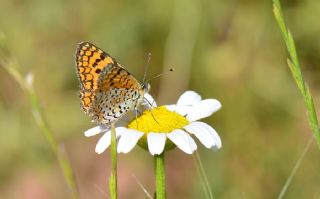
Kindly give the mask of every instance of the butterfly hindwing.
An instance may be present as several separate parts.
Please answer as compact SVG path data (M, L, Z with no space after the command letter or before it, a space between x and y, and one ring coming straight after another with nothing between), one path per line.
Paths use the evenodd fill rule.
M91 117L97 121L101 121L106 124L109 124L117 120L125 114L138 106L143 98L142 88L140 84L125 68L112 66L111 67L105 68L102 72L98 80L99 89L97 89L95 95L93 104L90 110Z
M83 42L78 45L76 52L75 59L78 77L80 82L80 94L81 106L85 113L89 115L94 121L108 125L116 121L125 114L138 106L142 102L144 91L140 83L124 68L113 58L105 52L96 46L88 42Z

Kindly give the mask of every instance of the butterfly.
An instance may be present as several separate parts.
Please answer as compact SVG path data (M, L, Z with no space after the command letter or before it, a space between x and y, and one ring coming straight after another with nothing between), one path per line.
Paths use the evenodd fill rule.
M77 71L77 75L80 82L80 93L81 107L84 112L91 117L92 121L109 126L117 121L128 112L136 109L140 106L144 98L144 94L148 92L150 87L149 83L141 83L112 57L108 54L90 42L82 42L78 44L75 55L75 62Z

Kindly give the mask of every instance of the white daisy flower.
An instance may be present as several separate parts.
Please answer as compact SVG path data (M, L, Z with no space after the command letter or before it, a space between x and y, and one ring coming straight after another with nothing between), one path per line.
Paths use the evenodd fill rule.
M209 125L203 122L197 121L210 116L221 108L221 103L215 99L208 99L202 100L200 95L193 91L187 91L180 96L177 104L156 107L153 98L148 94L145 95L148 101L154 106L152 109L144 111L141 116L131 121L128 125L116 127L116 136L118 140L117 149L118 153L127 153L133 149L136 144L138 144L149 151L153 155L160 155L164 150L168 150L177 147L186 153L191 154L197 149L197 145L191 135L193 135L207 148L214 150L216 150L222 147L221 139L216 131ZM111 140L111 130L102 125L90 129L85 132L86 137L104 133L97 143L95 151L100 154L106 150L110 146Z

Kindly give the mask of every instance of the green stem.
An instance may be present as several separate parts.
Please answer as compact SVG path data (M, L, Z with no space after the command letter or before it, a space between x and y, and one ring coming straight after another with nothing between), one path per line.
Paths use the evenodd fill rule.
M204 192L206 196L204 197L208 199L212 199L214 198L212 193L208 179L204 168L199 154L198 151L195 151L194 155L193 153L193 158L195 163L196 169L201 179L201 184Z
M66 153L62 144L60 147L54 136L54 134L51 130L46 119L45 118L41 108L39 100L32 85L25 84L25 90L29 98L32 108L33 115L37 124L46 138L51 147L52 150L55 155L62 170L67 183L71 189L72 198L74 199L78 199L79 197L77 185L74 174L74 172L69 161Z
M155 155L154 158L155 169L156 183L156 195L155 199L166 199L166 193L165 176L165 166L164 157L164 153L160 154L162 155Z
M320 133L319 124L313 98L311 94L310 90L307 84L304 80L301 69L299 60L298 58L294 40L292 35L285 23L281 7L279 0L273 0L273 9L275 17L280 29L288 51L289 57L287 60L288 65L291 71L291 73L296 83L298 88L302 94L306 109L310 127L319 149L320 149ZM300 157L296 163L294 168L291 172L288 178L279 195L278 198L279 199L283 198L289 186L301 163L306 153L311 146L311 140L306 147L303 153Z
M111 129L111 165L112 163L111 170L111 174L109 180L109 184L110 198L113 199L117 199L117 151L116 134L115 126L116 125L112 124Z
M72 198L74 199L78 199L79 197L76 180L75 179L74 172L68 159L63 147L60 147L58 142L55 138L53 132L49 126L47 121L42 111L42 108L40 104L40 101L31 81L27 81L24 74L20 71L20 67L17 61L10 55L3 39L0 34L0 64L18 83L29 99L31 105L31 109L35 120L37 125L48 142L50 146L52 151L55 155L58 161L59 165L63 172L66 181L71 190ZM32 78L31 76L28 78Z
M312 136L304 148L303 152L302 153L299 157L299 158L295 164L295 165L290 174L281 190L277 199L282 199L284 196L287 190L293 179L293 178L297 172L307 152L311 146L312 143L314 139L313 140Z
M305 105L310 126L315 139L317 143L319 150L320 148L320 133L319 124L313 98L309 89L309 88L305 82L302 73L299 60L298 59L297 53L294 40L292 35L285 23L282 12L281 6L279 0L273 0L273 8L274 14L279 26L285 42L289 56L287 60L288 65L299 89L303 97Z

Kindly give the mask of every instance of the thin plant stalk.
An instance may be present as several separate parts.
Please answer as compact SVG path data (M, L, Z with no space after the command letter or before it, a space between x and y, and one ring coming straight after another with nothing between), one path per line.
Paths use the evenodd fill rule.
M311 94L308 86L305 82L301 71L300 62L299 62L293 37L291 33L286 26L283 16L281 8L280 1L278 0L273 0L273 9L276 20L277 21L283 37L288 51L289 57L287 60L287 63L291 71L293 77L303 97L304 102L307 110L307 114L309 122L312 132L317 144L320 150L320 133L317 115L314 105L313 98Z
M198 175L200 176L201 182L202 187L205 194L205 197L208 199L212 199L214 198L212 193L208 179L204 168L199 154L196 150L195 153L194 152L193 157L195 164Z
M41 132L48 142L52 151L55 155L62 170L66 181L68 185L71 190L73 199L78 199L79 197L76 181L74 176L74 172L68 159L63 146L60 146L54 136L54 134L50 128L40 106L40 101L33 86L33 78L32 74L24 75L22 73L19 69L21 68L18 63L10 54L5 44L4 36L0 34L0 64L13 78L20 86L27 96L31 105L31 109L35 120Z
M109 186L110 198L113 199L117 199L117 152L116 133L115 126L113 123L111 126L111 164L111 174L109 178Z
M165 166L164 153L162 153L162 154L154 156L155 173L156 181L156 195L155 199L166 199L166 191L165 174Z
M276 20L277 21L286 45L289 56L287 59L287 63L290 69L292 75L303 98L305 106L307 111L307 115L313 136L320 150L320 132L319 127L316 110L314 106L313 98L311 94L310 90L308 86L305 82L302 73L299 60L298 58L294 40L292 34L286 26L283 16L280 1L278 0L273 0L273 10ZM302 154L299 158L290 174L277 199L282 199L286 192L304 157L311 145L311 141L309 141L304 150Z
M132 174L132 176L136 182L145 194L146 198L147 199L153 199L153 197L151 195L144 186L134 174Z
M284 196L288 188L291 183L294 176L298 170L302 162L313 141L314 140L313 137L311 137L308 142L304 148L304 149L291 172L285 183L280 192L277 198L278 199L282 199Z

